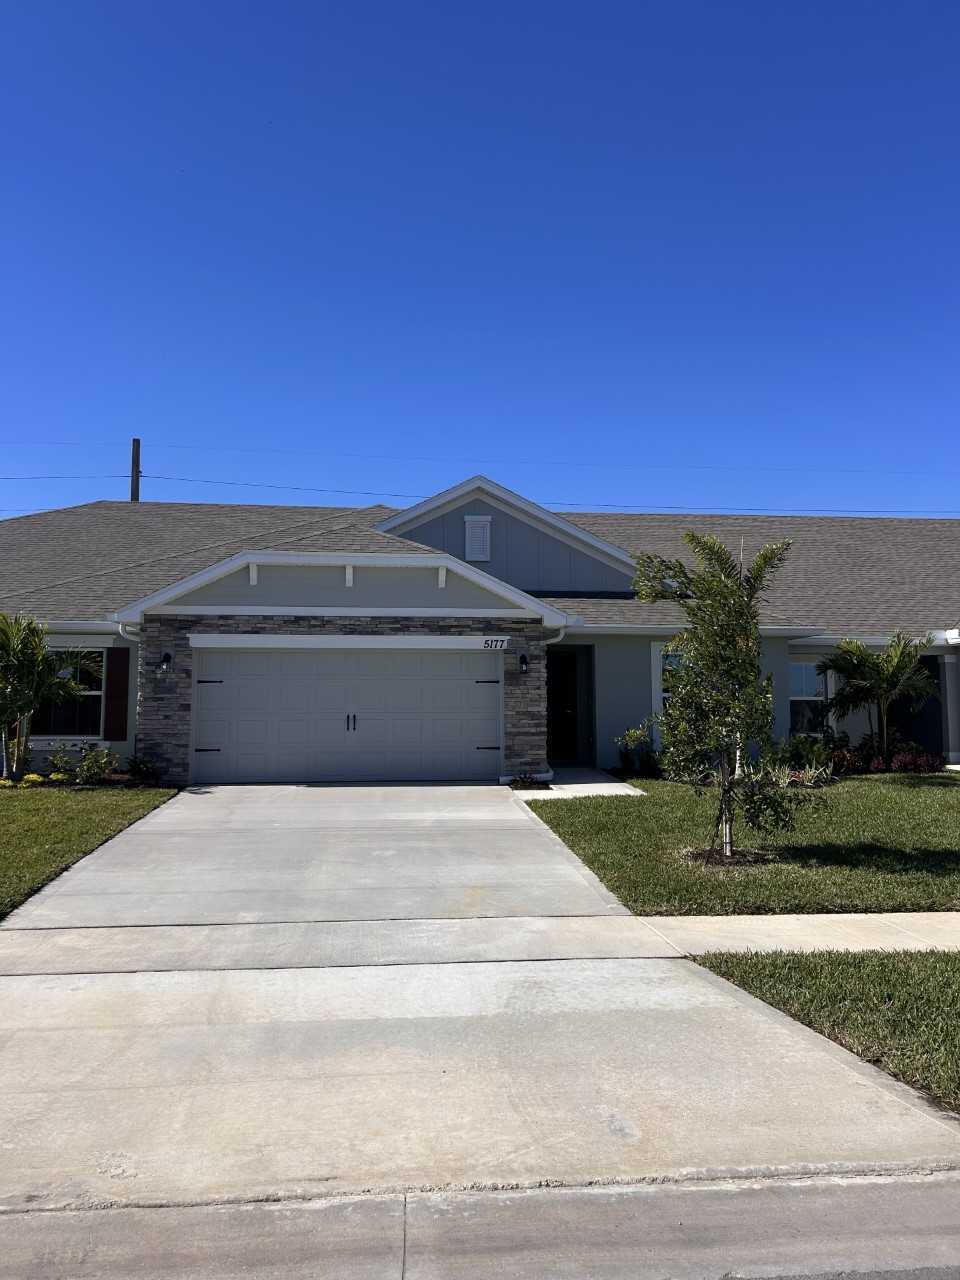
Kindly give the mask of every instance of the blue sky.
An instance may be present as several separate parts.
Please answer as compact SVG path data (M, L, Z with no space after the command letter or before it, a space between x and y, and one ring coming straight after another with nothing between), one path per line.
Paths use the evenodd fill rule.
M145 473L234 483L144 480L143 497L169 500L362 503L378 499L308 489L425 495L479 470L545 503L696 509L959 511L959 447L960 6L950 2L822 2L440 3L86 0L81 4L2 0L5 58L0 336L0 432L3 476L107 476L125 472L129 435L143 437ZM0 508L29 509L126 495L122 478L2 480ZM304 489L242 488L240 481Z

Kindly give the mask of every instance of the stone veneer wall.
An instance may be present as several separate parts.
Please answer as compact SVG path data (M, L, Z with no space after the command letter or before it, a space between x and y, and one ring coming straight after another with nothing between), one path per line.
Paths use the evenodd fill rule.
M506 635L512 642L504 654L504 767L509 775L547 773L546 641L555 633L530 620L397 617L238 616L228 614L202 617L183 615L146 616L143 623L139 667L137 752L157 765L169 785L187 785L190 770L193 649L189 646L189 633L440 635ZM162 676L155 671L164 653L173 655L172 672ZM519 654L526 653L529 665L526 675L519 673Z

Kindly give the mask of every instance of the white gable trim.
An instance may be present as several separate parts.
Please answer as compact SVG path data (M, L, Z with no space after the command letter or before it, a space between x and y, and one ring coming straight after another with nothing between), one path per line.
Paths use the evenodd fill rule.
M441 567L498 595L505 603L503 616L540 617L548 626L564 626L568 620L566 614L472 565L444 553L377 554L258 551L244 551L209 566L124 607L113 615L118 622L140 622L145 612L158 611L189 592L227 576L239 569L252 565L319 566L365 566L403 569L408 568ZM243 611L265 615L279 615L306 611L274 606L264 606L253 609L243 605ZM318 615L347 616L363 614L363 610L339 607L319 608L308 611ZM198 612L240 613L240 606L223 606L213 610L210 606L185 606L180 612ZM500 610L485 613L447 608L437 611L437 616L499 616ZM380 611L399 616L431 616L431 611L411 606L403 609Z
M562 517L481 475L477 475L387 519L375 527L382 532L403 532L431 517L438 516L454 508L471 495L478 494L492 505L554 535L559 539L632 574L635 569L635 559L629 552L581 529Z
M482 650L502 652L510 647L510 638L502 635L479 636L399 636L326 634L322 635L245 633L190 633L188 639L191 648L229 650L243 648L272 649L399 649Z

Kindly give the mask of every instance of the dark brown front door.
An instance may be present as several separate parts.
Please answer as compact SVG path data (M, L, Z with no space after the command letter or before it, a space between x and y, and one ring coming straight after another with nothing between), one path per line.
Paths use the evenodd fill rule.
M592 648L587 645L548 648L547 665L548 759L552 766L587 766L593 764L593 677Z

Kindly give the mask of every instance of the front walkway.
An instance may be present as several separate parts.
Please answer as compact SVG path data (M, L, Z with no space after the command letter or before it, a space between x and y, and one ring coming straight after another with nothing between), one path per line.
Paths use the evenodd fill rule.
M960 1125L890 1078L678 954L656 921L635 920L509 789L454 787L213 788L181 795L83 861L9 917L0 931L1 1211L284 1200L411 1189L698 1180L708 1176L960 1170ZM69 1218L44 1213L47 1233Z

